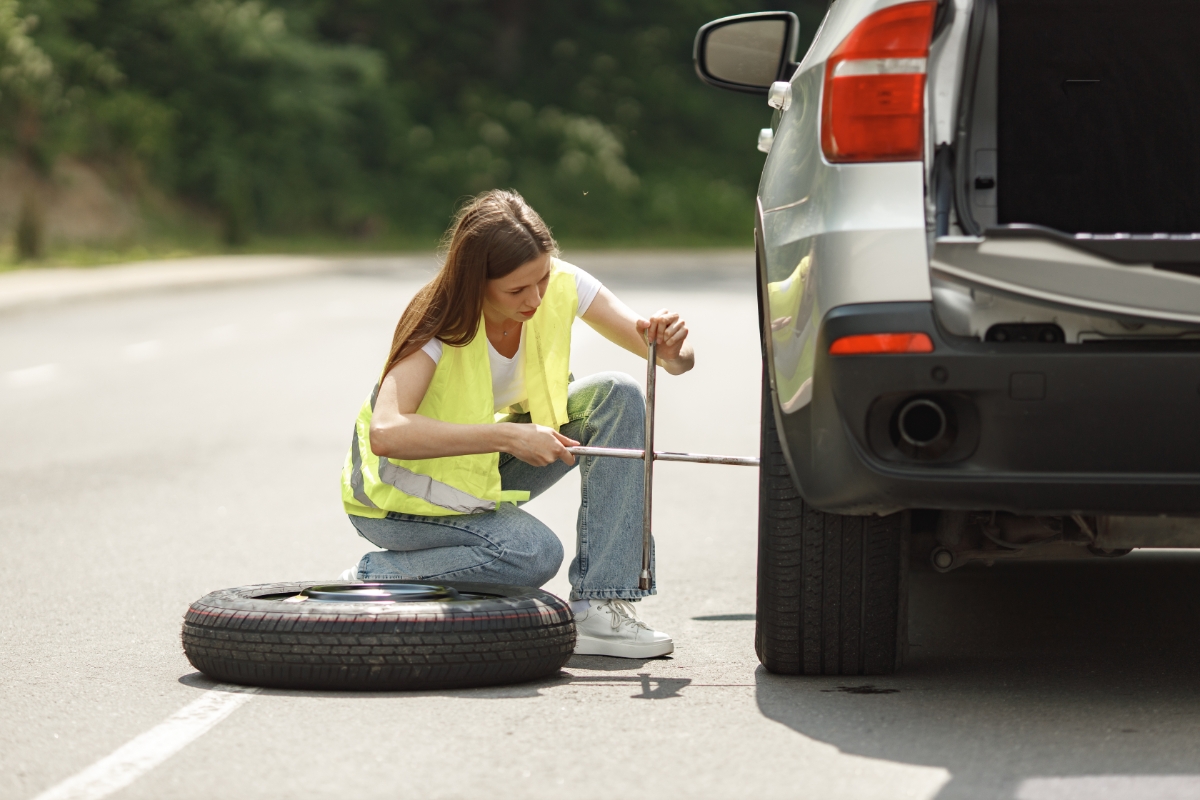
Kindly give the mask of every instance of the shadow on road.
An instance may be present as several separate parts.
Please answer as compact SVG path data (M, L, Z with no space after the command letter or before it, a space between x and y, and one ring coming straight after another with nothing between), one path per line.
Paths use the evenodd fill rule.
M836 746L844 752L903 763L941 767L952 773L938 800L1103 798L1200 797L1200 553L1139 553L1124 559L969 567L946 575L914 574L910 621L911 653L905 671L895 676L860 678L790 678L757 671L757 703L763 714L807 736Z
M455 696L506 699L542 696L543 689L569 685L596 687L627 685L636 692L631 697L642 699L666 699L679 697L679 691L693 682L691 678L658 677L651 673L656 662L671 661L669 657L629 659L592 656L573 656L565 668L593 672L622 672L626 674L577 675L564 670L554 677L517 684L473 688L407 691L373 691L288 689L266 688L260 690L262 695L288 697L373 698L425 696ZM179 677L179 683L204 692L221 685L197 671Z
M628 672L639 669L652 667L655 663L672 661L672 656L667 656L652 658L620 658L590 655L573 655L566 665L568 669L580 669L593 671L616 672Z
M516 684L457 689L398 690L384 691L260 688L260 694L265 697L291 697L369 700L391 698L431 696L456 696L486 699L490 698L507 699L542 696L542 690L571 683L576 677L561 671L556 677ZM206 691L222 685L198 672L193 672L178 678L180 683L195 689Z

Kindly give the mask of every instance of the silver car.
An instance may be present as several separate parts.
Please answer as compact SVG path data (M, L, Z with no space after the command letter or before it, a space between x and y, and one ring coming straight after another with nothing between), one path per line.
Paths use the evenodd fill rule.
M697 34L694 60L701 79L720 88L763 94L776 112L774 125L759 134L759 148L768 153L759 189L756 232L764 366L757 651L771 672L815 674L886 673L901 665L906 645L906 583L911 564L948 572L974 560L1120 556L1137 547L1200 547L1200 222L1200 59L1195 58L1200 4L1170 0L835 0L802 59L797 63L798 20L788 11L743 15L709 22Z

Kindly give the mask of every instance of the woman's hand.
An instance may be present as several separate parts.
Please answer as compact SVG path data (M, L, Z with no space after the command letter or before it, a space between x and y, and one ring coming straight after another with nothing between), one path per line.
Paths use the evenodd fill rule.
M575 457L566 448L572 446L578 446L580 443L565 436L552 428L535 424L519 423L500 423L508 429L511 439L505 450L522 461L536 467L544 467L558 460L569 466L575 464Z
M647 352L646 339L657 342L657 359L669 374L678 375L686 372L694 367L694 354L691 344L686 341L688 333L686 324L677 313L665 309L651 316L649 320L643 319L614 295L604 286L594 299L582 317L584 321L608 340L641 357L646 357Z
M685 347L688 330L685 322L678 313L663 308L648 320L640 319L636 322L636 328L648 341L657 343L657 357L670 372L672 366L683 367L679 372L685 371L691 367L692 355L690 347Z

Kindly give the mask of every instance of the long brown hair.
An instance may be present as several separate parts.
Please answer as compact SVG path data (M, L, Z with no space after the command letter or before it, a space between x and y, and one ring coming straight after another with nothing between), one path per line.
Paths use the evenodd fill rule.
M383 375L387 374L397 363L418 350L434 338L452 346L464 346L475 338L483 308L486 282L506 276L519 267L547 253L557 256L558 248L547 225L516 190L491 190L474 197L459 210L443 238L444 260L436 277L415 295L398 322Z

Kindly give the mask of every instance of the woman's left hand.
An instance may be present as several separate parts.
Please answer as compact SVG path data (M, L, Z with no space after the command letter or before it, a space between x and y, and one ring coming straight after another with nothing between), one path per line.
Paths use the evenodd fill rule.
M644 335L648 342L657 342L657 357L666 364L679 362L684 355L690 356L690 347L685 347L688 330L685 322L678 313L667 309L663 309L651 316L649 320L639 319L636 324L638 332Z
M658 362L669 374L678 375L688 371L694 367L693 347L687 341L688 331L685 321L675 312L664 309L645 320L622 302L606 287L602 287L582 316L584 321L610 341L643 358L647 355L646 340L656 341Z

